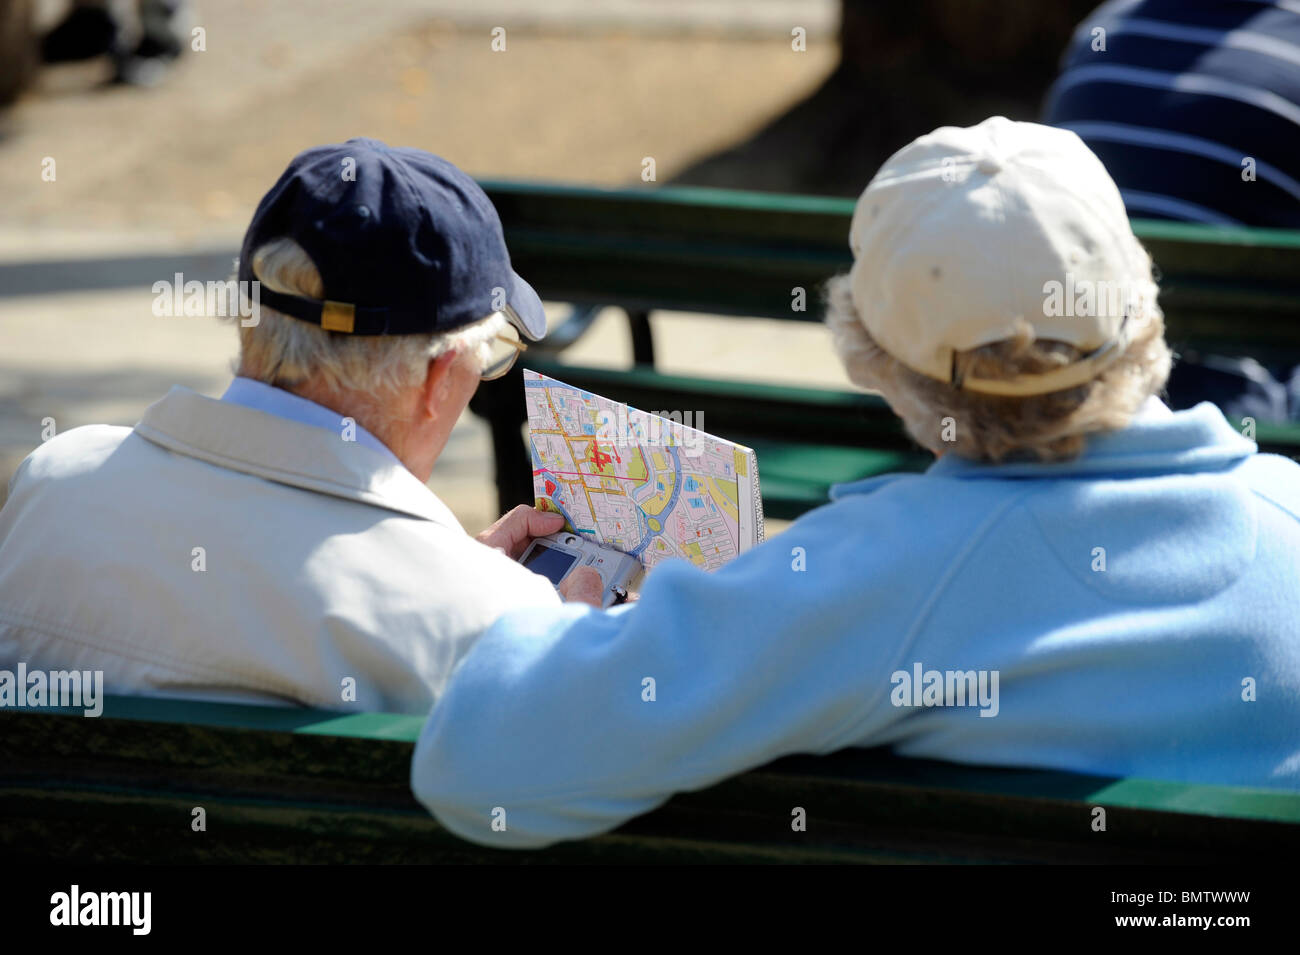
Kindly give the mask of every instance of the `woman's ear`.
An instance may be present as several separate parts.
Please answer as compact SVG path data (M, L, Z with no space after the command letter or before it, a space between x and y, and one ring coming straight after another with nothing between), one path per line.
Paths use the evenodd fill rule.
M439 417L439 411L450 393L451 387L451 373L459 353L454 349L429 360L426 375L421 394L421 413L428 421Z

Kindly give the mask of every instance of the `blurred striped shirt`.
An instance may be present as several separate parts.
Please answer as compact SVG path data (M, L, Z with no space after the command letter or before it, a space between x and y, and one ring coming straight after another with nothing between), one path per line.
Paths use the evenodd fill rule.
M1062 71L1047 97L1044 122L1075 131L1101 159L1119 186L1131 216L1218 224L1300 228L1300 0L1113 0L1100 6L1079 26L1063 58Z

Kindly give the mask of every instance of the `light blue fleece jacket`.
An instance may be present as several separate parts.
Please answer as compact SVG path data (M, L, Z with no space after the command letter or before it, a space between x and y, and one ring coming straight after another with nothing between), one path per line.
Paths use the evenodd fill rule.
M900 754L952 761L1300 790L1300 464L1259 452L1208 403L1175 414L1153 399L1126 430L1093 437L1084 455L1069 463L981 465L948 454L920 475L890 475L836 488L832 502L809 513L774 539L710 575L684 563L662 565L649 575L639 603L602 613L573 604L549 611L515 611L499 619L463 661L423 729L412 764L412 791L446 828L471 841L502 847L536 847L606 831L665 802L674 792L694 790L787 754L886 744Z

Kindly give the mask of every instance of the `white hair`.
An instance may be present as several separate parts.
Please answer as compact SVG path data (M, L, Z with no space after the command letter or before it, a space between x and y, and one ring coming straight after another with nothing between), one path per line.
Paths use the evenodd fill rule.
M239 325L241 351L235 367L237 374L289 390L310 381L330 391L345 392L374 397L381 406L384 400L424 380L429 360L451 351L475 350L482 368L489 361L491 341L504 329L507 319L498 312L461 328L445 333L367 336L353 336L326 330L262 305L256 325ZM293 239L279 238L257 248L252 255L252 271L256 279L274 291L323 300L324 288L320 273L306 252Z

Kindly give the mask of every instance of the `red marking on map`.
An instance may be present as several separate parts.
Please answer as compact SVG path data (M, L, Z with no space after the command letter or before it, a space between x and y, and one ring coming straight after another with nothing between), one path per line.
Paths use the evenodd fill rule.
M616 451L608 452L601 450L597 442L593 440L591 444L588 459L596 469L603 471L611 460L616 460L621 464L621 458Z

